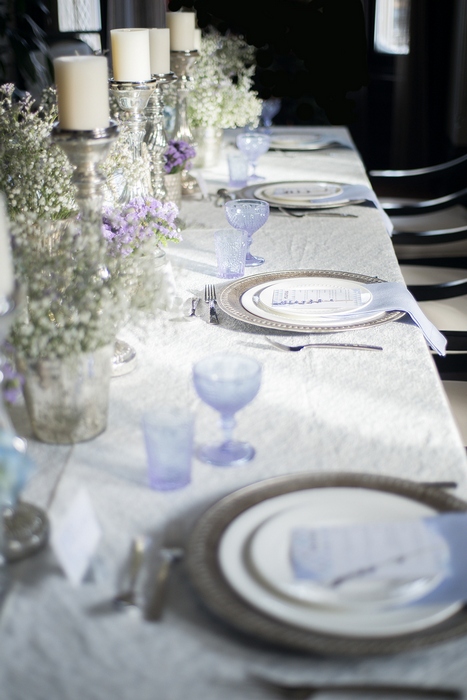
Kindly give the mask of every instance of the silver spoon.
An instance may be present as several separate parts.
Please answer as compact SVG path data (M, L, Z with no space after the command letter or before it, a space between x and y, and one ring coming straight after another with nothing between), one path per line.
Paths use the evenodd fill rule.
M281 350L295 352L300 351L306 348L320 348L343 349L370 350L382 351L384 349L380 346L354 344L334 343L310 343L299 345L293 345L291 346L271 339L265 336L266 340L275 347Z
M159 551L162 561L157 574L155 584L153 595L146 610L145 616L147 620L155 621L160 619L164 606L167 583L172 564L181 559L184 554L184 550L179 547L164 547Z

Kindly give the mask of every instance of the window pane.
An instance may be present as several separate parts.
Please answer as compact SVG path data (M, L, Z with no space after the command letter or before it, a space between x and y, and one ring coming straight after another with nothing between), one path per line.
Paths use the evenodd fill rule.
M375 30L374 37L375 50L381 53L398 54L408 54L410 50L410 37L409 33L410 11L410 0L376 0Z
M94 31L99 31L101 28L101 23L100 4L99 0L57 0L58 4L58 12L59 32Z

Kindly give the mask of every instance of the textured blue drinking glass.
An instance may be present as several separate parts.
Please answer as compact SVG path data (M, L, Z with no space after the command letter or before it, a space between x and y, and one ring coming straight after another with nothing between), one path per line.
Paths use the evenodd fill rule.
M239 199L225 202L225 212L228 222L236 229L248 231L248 245L245 263L247 267L254 266L258 266L264 263L264 258L251 255L250 248L253 234L265 224L269 216L269 204L265 201L257 199Z
M259 391L261 380L261 365L255 360L247 356L236 354L224 354L220 353L205 358L195 364L193 371L193 379L196 392L203 401L220 413L223 433L223 440L220 444L210 445L204 445L198 448L197 455L201 461L217 466L232 466L244 464L252 459L256 453L254 449L248 442L241 442L233 439L233 431L235 424L234 414L252 401Z
M247 157L252 167L252 174L248 177L249 181L256 182L264 180L265 178L256 174L257 161L261 155L268 151L270 146L271 138L269 134L262 132L251 132L247 131L237 136L236 141L237 146Z

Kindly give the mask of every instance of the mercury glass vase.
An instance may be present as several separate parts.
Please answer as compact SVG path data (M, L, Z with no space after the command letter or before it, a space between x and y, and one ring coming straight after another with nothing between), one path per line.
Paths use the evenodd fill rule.
M194 166L200 168L210 168L215 166L220 162L222 145L223 131L220 127L206 126L204 127L197 127L193 129L193 134L196 144L197 154L193 162Z
M111 374L111 360L113 353L113 342L92 352L79 354L57 359L41 359L33 361L20 361L19 368L24 377L24 393L27 409L35 436L43 442L57 444L72 444L92 439L105 430L107 423L109 386Z
M171 201L175 203L180 210L182 202L182 172L177 172L179 173L165 174L164 180L166 192L166 201Z

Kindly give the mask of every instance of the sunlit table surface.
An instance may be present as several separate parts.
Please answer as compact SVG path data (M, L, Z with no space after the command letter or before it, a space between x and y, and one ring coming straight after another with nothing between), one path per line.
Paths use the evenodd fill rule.
M72 446L47 446L31 438L22 405L13 409L14 422L27 439L38 469L24 492L24 498L47 509L53 524L65 513L80 486L86 488L104 532L90 578L77 588L66 580L51 549L11 567L12 586L0 614L0 684L2 700L145 700L240 700L273 697L249 678L250 672L268 672L292 681L397 681L455 686L467 690L467 639L392 657L345 660L282 652L240 635L208 613L193 591L182 562L173 570L164 618L158 624L112 611L108 603L116 591L119 574L134 534L147 533L160 543L168 529L183 542L199 515L224 495L263 478L298 472L365 472L421 480L453 480L458 482L457 495L467 497L466 456L421 330L405 320L319 338L382 345L383 353L317 350L286 354L268 346L262 330L226 323L216 327L200 319L188 322L180 315L181 303L191 294L199 293L207 282L217 283L213 239L213 231L226 225L223 209L215 206L212 198L184 200L181 213L186 225L182 244L169 246L175 304L152 318L126 327L120 335L137 348L138 365L133 373L112 380L108 430L93 441ZM144 409L179 400L196 410L196 441L201 442L220 436L215 413L198 401L191 382L192 363L215 351L235 351L256 357L263 365L263 383L257 398L238 415L237 434L257 447L256 459L246 466L221 470L193 460L192 484L171 494L154 491L146 485L146 461L140 422ZM255 236L252 251L267 258L264 265L246 273L302 268L348 271L400 282L402 278L391 244L376 208L352 206L345 209L359 215L349 219L306 217L299 220L276 212ZM260 158L258 172L270 181L307 179L369 184L357 150L338 147L316 152L270 152ZM226 150L234 147L229 137L218 166L201 173L209 194L227 185ZM330 132L352 143L345 128L319 127L311 131Z

